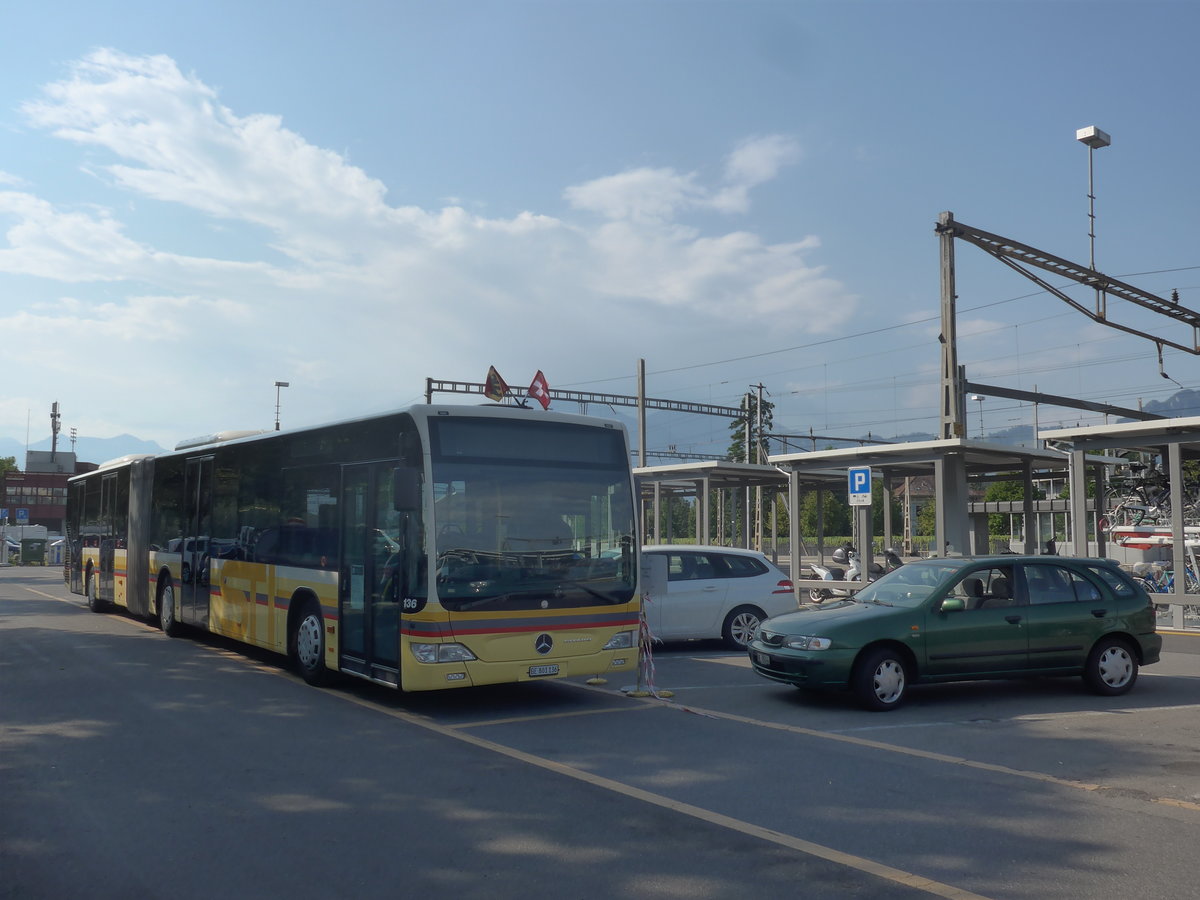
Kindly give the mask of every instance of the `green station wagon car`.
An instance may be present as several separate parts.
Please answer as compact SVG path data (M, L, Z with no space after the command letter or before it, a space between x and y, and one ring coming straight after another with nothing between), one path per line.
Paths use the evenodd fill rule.
M909 563L875 580L849 599L807 607L763 621L747 649L752 664L759 675L804 689L849 688L868 710L891 710L901 705L910 684L1045 675L1080 675L1093 692L1111 696L1125 693L1134 686L1140 666L1159 661L1162 639L1155 631L1155 614L1147 593L1112 561L1102 559L1005 555L989 557L937 558Z

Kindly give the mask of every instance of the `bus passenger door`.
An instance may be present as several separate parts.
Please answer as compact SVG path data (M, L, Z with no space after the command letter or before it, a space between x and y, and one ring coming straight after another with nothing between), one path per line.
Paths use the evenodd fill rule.
M209 604L209 556L207 551L212 524L213 456L187 460L185 472L185 523L181 544L182 562L181 621L207 627Z
M399 563L398 516L392 509L391 498L392 462L343 466L342 493L342 539L339 572L339 611L342 666L381 681L398 684L399 620L399 599L394 576Z
M115 546L117 537L115 523L118 517L115 508L117 497L117 472L102 476L101 492L97 598L110 603L115 599L114 572Z
M70 500L69 504L70 516L67 522L67 533L69 560L68 566L70 591L79 594L83 593L82 578L82 554L81 523L85 493L83 483L77 482L69 485Z

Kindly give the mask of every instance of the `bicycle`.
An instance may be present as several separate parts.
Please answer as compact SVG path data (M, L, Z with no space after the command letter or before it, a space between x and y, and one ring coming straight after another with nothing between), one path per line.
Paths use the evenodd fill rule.
M1148 574L1134 575L1135 579L1139 582L1149 596L1156 593L1169 594L1174 593L1175 581L1174 571L1156 566L1149 569ZM1200 593L1200 580L1191 566L1186 566L1185 571L1185 592L1189 594ZM1200 614L1200 606L1192 605L1184 605L1184 615L1195 615ZM1170 608L1170 604L1154 604L1156 613L1167 613Z
M1106 511L1100 521L1101 528L1108 531L1117 526L1133 526L1145 524L1157 524L1170 520L1171 512L1170 487L1165 475L1157 470L1152 470L1145 475L1134 476L1112 484L1106 492L1104 507Z

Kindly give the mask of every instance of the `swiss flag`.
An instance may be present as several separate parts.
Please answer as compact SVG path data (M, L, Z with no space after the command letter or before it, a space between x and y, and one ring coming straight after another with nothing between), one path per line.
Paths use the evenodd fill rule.
M543 409L547 409L550 405L549 386L547 381L542 371L538 370L528 390L528 396L535 399L542 405Z

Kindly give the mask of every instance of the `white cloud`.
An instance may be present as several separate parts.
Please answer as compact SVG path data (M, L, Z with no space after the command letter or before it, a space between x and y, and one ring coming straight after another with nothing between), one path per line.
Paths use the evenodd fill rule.
M723 182L710 188L703 186L695 173L682 174L667 168L639 168L616 175L604 177L566 189L565 196L574 208L597 213L611 219L623 219L652 223L672 220L681 213L693 210L710 209L727 213L745 213L750 207L749 194L752 189L776 177L781 167L799 158L799 147L793 139L776 135L742 141L726 161Z
M681 210L702 205L708 194L697 184L695 175L681 175L669 169L640 168L616 175L599 178L581 185L569 187L564 194L574 208L597 213L611 219L625 219L642 222L657 222L673 219Z
M787 340L782 335L832 329L852 315L857 299L811 259L821 245L816 237L775 244L746 229L711 234L686 219L696 213L742 214L749 208L754 191L800 157L794 140L774 135L739 143L711 185L700 175L663 167L631 170L565 188L570 208L602 219L571 221L529 211L506 219L475 215L458 204L438 209L387 206L385 185L331 151L313 146L272 115L238 115L221 104L214 90L164 56L135 57L104 49L79 60L69 75L22 108L32 124L60 139L91 148L87 166L114 192L108 206L55 204L26 190L0 190L0 278L33 279L43 297L70 283L72 294L0 318L7 345L19 342L62 361L47 383L67 408L87 406L99 418L104 390L143 384L175 400L166 406L115 400L107 414L115 432L198 432L253 425L247 419L273 409L273 380L292 380L287 403L305 406L308 422L411 401L423 391L424 377L480 378L493 361L515 382L519 368L543 368L554 383L618 375L651 349L673 362L690 358L696 346L723 346L732 356ZM170 251L146 221L170 223L173 206L265 234L258 244L239 244L237 259L180 252L189 242L173 229ZM136 220L121 218L130 198L150 198ZM21 179L6 175L0 182L18 188ZM0 432L24 425L0 420Z
M733 151L726 164L726 185L714 196L713 205L718 209L729 212L746 212L750 205L749 194L752 189L775 178L783 166L797 161L800 155L799 145L791 138L777 135L745 140Z

